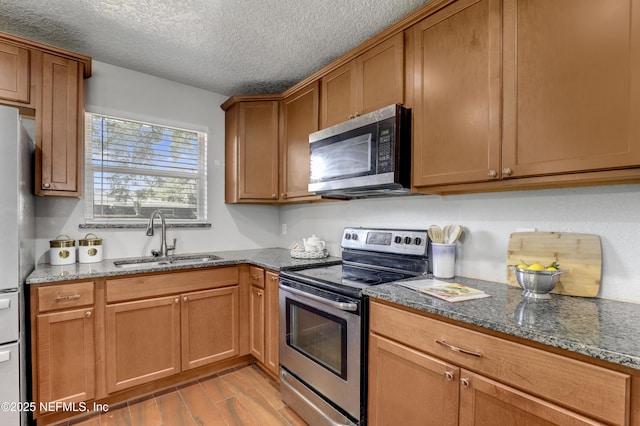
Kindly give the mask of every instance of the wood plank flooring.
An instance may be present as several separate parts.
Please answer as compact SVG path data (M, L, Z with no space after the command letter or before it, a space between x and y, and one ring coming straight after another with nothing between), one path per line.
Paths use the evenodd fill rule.
M58 426L199 426L210 425L219 426L263 426L267 425L298 426L306 426L305 422L280 400L279 386L256 366L253 364L233 369L177 387L111 407L108 412L98 414L62 423Z

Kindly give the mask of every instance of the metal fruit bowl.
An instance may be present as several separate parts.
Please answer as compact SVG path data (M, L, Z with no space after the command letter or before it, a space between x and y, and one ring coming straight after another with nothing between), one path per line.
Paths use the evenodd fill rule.
M539 270L532 270L516 267L514 267L517 280L520 285L524 289L523 296L530 298L541 299L548 299L552 297L547 293L552 291L556 285L559 275L569 272L569 270L559 270L555 271Z

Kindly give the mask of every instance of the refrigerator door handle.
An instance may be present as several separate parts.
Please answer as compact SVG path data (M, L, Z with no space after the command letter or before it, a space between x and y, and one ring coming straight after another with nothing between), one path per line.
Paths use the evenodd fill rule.
M11 351L2 351L4 352L0 352L0 363L10 361L11 357Z
M0 299L0 309L9 309L11 306L11 300L9 299Z

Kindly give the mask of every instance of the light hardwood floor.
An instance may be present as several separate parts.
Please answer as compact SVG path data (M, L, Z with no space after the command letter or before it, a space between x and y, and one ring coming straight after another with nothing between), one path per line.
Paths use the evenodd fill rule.
M59 425L88 426L182 426L219 425L223 426L248 425L262 426L269 425L302 426L307 424L280 400L278 385L274 382L256 366L252 364L230 370L177 387L111 407L108 412L62 423Z

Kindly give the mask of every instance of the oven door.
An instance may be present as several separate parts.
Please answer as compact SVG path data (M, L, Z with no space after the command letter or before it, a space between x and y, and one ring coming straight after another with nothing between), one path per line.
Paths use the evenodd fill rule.
M280 323L280 360L282 367L309 387L342 409L357 421L360 417L361 332L360 301L334 295L334 300L323 297L322 290L313 289L313 295L303 291L304 285L288 286L286 280L281 280L279 293Z

